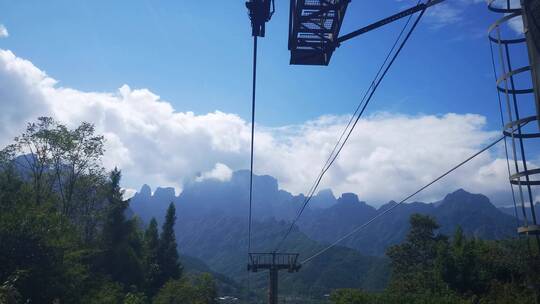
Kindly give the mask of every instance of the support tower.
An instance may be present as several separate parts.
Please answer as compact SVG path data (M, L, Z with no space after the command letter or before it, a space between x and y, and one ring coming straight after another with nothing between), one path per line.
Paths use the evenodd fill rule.
M298 272L302 266L298 262L298 258L299 254L281 253L271 252L273 253L250 253L249 258L248 271L257 272L261 270L269 270L269 278L268 301L269 304L278 304L278 286L279 270L287 270L289 273Z

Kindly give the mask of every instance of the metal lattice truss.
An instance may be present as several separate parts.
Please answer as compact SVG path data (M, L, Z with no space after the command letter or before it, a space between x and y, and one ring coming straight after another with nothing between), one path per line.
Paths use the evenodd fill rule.
M248 270L253 272L257 272L260 270L286 270L289 272L298 272L301 267L298 261L299 254L293 253L279 253L273 252L271 253L249 253L249 261Z
M337 45L337 40L345 13L350 0L291 0L289 31L289 49L291 52L290 64L303 65L328 65L329 61Z

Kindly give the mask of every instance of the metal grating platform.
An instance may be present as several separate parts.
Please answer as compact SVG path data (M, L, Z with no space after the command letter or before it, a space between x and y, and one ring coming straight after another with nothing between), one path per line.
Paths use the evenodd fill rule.
M350 0L291 0L289 27L289 49L291 53L290 64L297 65L328 65L331 57L336 47L336 43L345 13Z
M299 254L293 253L249 253L249 257L250 263L248 266L248 271L256 272L260 270L288 270L288 272L298 272L301 266L298 261Z

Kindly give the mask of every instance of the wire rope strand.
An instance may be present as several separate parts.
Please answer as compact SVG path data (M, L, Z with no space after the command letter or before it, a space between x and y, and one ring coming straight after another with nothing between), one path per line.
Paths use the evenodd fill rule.
M345 235L341 237L331 244L308 258L301 262L301 264L305 264L329 250L334 247L342 241L361 230L362 230L368 226L373 222L379 218L389 213L396 208L408 200L432 185L445 177L454 171L470 161L479 155L488 150L494 146L506 137L503 135L490 144L453 167L438 177L414 192L394 205L373 217L369 220L363 224Z
M514 208L514 212L516 220L517 227L520 227L519 221L519 217L516 199L515 198L515 193L513 185L509 182L512 195L512 199ZM498 104L500 112L501 126L504 131L504 114L502 104L501 94L497 89ZM498 77L497 74L497 70L495 62L495 58L493 50L493 46L491 40L489 40L490 49L492 66L494 74L495 80L496 81ZM510 162L509 157L507 140L505 136L504 141L504 146L508 175L510 179L511 176Z
M254 36L253 55L253 72L252 93L251 126L251 134L250 157L250 174L249 197L249 205L248 244L248 253L251 252L251 246L252 224L252 211L253 189L253 174L254 152L254 142L255 120L256 92L256 86L257 64L257 36Z
M249 205L248 228L248 264L250 261L249 255L251 251L252 241L252 220L253 178L254 149L254 139L255 123L256 89L257 62L257 36L252 36L254 37L253 46L253 71L252 94L251 133L250 156L250 174L249 197ZM250 272L248 268L247 281L247 295L249 301L251 294L251 289Z
M323 171L318 177L313 188L312 193L314 193L318 187L322 179L328 170L336 160L349 138L357 124L378 88L384 78L401 52L414 31L425 12L427 7L427 5L420 13L402 42L390 61L379 78L376 82L362 107L344 140L331 160ZM274 251L277 252L283 244L286 239L290 234L296 223L302 214L312 197L312 195L307 197L292 223Z

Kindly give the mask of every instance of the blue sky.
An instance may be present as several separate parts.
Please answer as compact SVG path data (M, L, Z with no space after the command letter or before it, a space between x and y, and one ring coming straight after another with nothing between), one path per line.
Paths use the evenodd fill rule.
M149 88L163 99L172 103L177 111L193 111L199 114L219 110L238 114L245 118L249 118L251 51L250 27L243 1L8 1L0 3L0 20L10 31L10 37L0 41L0 45L29 60L60 81L60 85L87 91L113 91L125 83L134 88ZM488 116L488 127L498 127L495 93L486 30L495 16L487 10L485 4L462 0L454 0L446 8L452 12L428 16L420 26L381 88L369 110L397 112L409 114L426 113L476 113ZM268 35L260 43L257 121L271 126L298 123L327 114L345 114L351 112L399 30L402 21L350 41L337 50L329 67L288 66L287 33L288 1L277 0L277 12L268 27ZM380 0L376 1L352 1L342 29L344 33L411 5L411 1Z
M0 145L5 145L24 128L25 123L43 115L51 116L72 127L83 121L92 122L107 141L104 166L123 168L124 187L137 190L144 182L153 186L173 186L180 192L185 181L203 178L229 179L232 171L249 167L252 41L249 21L243 1L59 1L25 1L5 0L0 2L0 37ZM399 199L485 146L500 133L499 113L486 28L499 16L489 12L483 0L449 0L428 12L380 88L343 152L321 184L321 188L330 188L336 193L353 192L374 205ZM277 11L267 28L267 37L260 40L255 158L255 173L272 175L278 179L281 188L297 193L306 192L351 114L400 30L404 20L345 43L335 52L329 67L288 66L289 54L287 49L288 1L276 0ZM507 173L503 150L498 146L434 186L416 199L433 201L458 188L487 194L498 204L509 204ZM353 0L341 31L346 33L414 4L414 0L389 0L367 1ZM532 161L539 163L537 152Z

